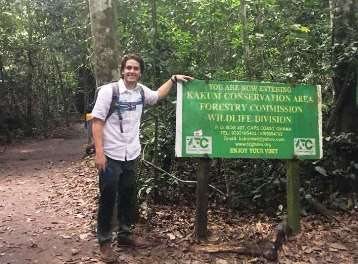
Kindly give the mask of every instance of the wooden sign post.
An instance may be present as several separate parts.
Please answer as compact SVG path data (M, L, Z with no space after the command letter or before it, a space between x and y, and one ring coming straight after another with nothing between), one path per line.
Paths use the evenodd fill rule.
M206 240L208 235L207 229L207 225L208 219L207 215L208 203L208 190L209 162L209 158L199 158L199 170L197 176L196 200L196 205L195 226L195 230L194 230L196 238L200 240Z
M300 232L300 217L299 188L300 184L299 183L299 160L295 159L287 161L287 214L288 225L293 234Z

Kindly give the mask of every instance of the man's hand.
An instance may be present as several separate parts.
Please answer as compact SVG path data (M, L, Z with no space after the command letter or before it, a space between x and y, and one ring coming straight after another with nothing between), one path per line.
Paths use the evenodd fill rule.
M158 89L159 99L161 99L165 97L169 94L169 92L173 86L175 84L179 81L182 82L186 82L194 79L193 77L179 74L175 75L174 75L167 81Z
M107 163L107 160L103 152L102 153L98 153L96 152L95 158L95 162L96 168L100 171L104 171L106 167Z
M171 78L171 80L180 81L186 82L194 79L193 77L184 75L176 74L178 75L173 75Z

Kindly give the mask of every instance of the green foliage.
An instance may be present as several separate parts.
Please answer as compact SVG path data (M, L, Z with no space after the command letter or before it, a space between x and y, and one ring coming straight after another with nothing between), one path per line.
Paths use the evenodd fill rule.
M35 0L11 1L1 0L0 15L0 42L1 46L0 57L7 79L0 92L2 97L10 100L3 100L1 104L7 113L21 117L26 120L26 128L32 130L38 127L46 132L50 120L68 118L73 102L73 96L78 85L76 73L76 69L87 62L87 27L86 23L87 7L86 1L39 1Z
M341 133L336 135L334 134L324 138L324 158L319 161L312 163L305 162L305 171L303 185L304 185L305 193L311 195L319 200L327 203L329 207L336 209L349 210L358 205L356 194L358 187L358 164L356 158L358 154L358 138L356 134L352 133Z
M326 117L334 99L329 80L331 76L331 33L328 1L238 0L181 0L175 1L153 0L149 1L123 0L117 3L117 26L116 39L121 53L135 52L142 55L146 63L146 67L142 82L153 88L168 79L173 73L186 73L199 79L246 80L257 80L287 82L302 82L322 85ZM58 119L68 118L70 113L76 111L74 106L75 96L82 108L89 101L94 89L93 74L89 60L91 56L91 40L88 22L88 2L83 0L20 0L0 0L0 64L4 69L8 81L0 86L0 96L5 99L0 104L0 110L15 115L17 120L23 120L32 129L46 131L51 122ZM220 162L212 168L211 183L228 195L225 199L232 207L243 208L281 208L285 190L285 176L282 163L275 161L251 161L235 160ZM146 110L141 137L144 148L144 158L157 166L185 180L195 180L195 161L175 161L173 145L175 138L175 97L174 93L158 107ZM147 194L174 201L183 201L184 195L191 202L195 186L187 186L141 162L141 194L145 198ZM355 173L356 163L349 163L337 171L323 161L311 171L323 178L325 173L333 179L325 185L323 193L341 191L338 187L339 179ZM347 42L337 44L333 50L342 54L337 61L357 60L356 30L350 30L350 36ZM320 194L318 186L322 182L313 180L305 185L315 196ZM211 199L223 201L221 195L213 191ZM246 17L242 13L244 3L246 10Z
M243 38L244 27L240 15L240 6L243 1L180 1L172 2L156 1L157 39L153 39L154 33L150 2L146 3L135 1L121 1L118 8L119 14L119 32L120 42L128 45L123 48L124 52L135 51L143 55L148 65L143 82L151 84L155 73L153 66L153 56L157 56L160 66L160 75L155 77L164 81L173 73L183 72L200 79L230 79L245 80L249 79L285 82L300 82L320 84L325 88L330 72L330 36L329 13L327 3L316 1L246 1L247 13L247 44ZM243 208L266 208L271 204L275 204L273 211L281 205L284 199L285 187L285 174L283 169L273 161L228 161L225 168L219 173L212 177L213 184L223 191L228 183L232 188L227 201L234 207ZM165 106L148 110L153 117L143 128L143 142L146 147L144 158L155 162L155 165L177 175L182 175L185 180L195 180L195 173L186 174L185 171L196 169L189 165L181 170L177 168L173 152L175 115L173 105L166 103ZM162 192L165 200L174 199L172 191L167 196L164 190L168 190L168 176L152 181L151 190L155 196ZM188 185L172 182L171 186L175 189L179 188L181 194L187 194ZM153 171L146 172L146 177L159 177ZM249 57L245 59L244 52L245 46L249 49ZM247 172L241 177L237 170ZM242 169L237 169L237 164L243 165ZM250 72L247 71L246 64L250 66ZM158 46L154 47L152 42L157 42ZM271 171L263 168L276 168ZM183 200L179 196L176 200ZM132 18L129 22L128 17Z

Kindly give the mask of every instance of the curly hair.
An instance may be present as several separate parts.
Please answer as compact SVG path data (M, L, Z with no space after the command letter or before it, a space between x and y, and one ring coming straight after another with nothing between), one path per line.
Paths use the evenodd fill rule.
M144 69L144 61L139 55L135 54L127 54L122 57L120 65L120 71L121 75L125 68L126 64L127 61L132 59L133 60L137 61L140 65L140 72L143 73Z

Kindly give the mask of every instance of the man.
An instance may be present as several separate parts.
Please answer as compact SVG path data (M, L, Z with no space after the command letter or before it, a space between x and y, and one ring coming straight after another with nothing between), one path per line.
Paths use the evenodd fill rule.
M136 194L136 174L137 164L136 159L140 154L141 148L139 140L139 130L143 104L154 105L158 100L167 96L171 89L177 81L185 81L191 80L194 78L183 75L174 75L167 81L156 91L152 90L138 82L144 69L144 62L142 58L134 54L130 54L123 57L120 66L121 79L117 82L118 96L118 100L114 113L107 117L113 97L113 83L102 86L98 93L98 96L92 113L93 119L93 137L96 151L95 158L96 167L99 171L99 184L100 194L97 224L97 237L99 242L102 259L108 262L116 261L111 245L111 221L114 207L117 201L119 227L117 241L119 245L124 245L135 246L136 244L131 235L130 227L133 223L133 219L135 214Z

